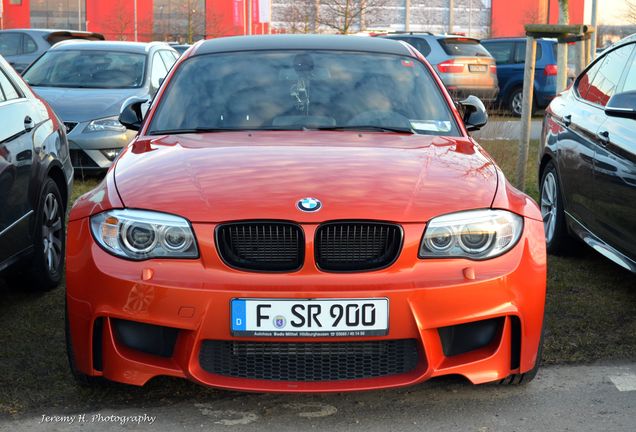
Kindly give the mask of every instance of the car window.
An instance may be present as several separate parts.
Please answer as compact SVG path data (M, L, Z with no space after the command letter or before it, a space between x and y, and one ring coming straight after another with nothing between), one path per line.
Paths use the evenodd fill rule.
M636 55L633 55L631 61L628 66L623 86L621 92L636 91Z
M510 64L512 60L514 48L514 42L503 42L493 42L484 44L485 47L494 58L497 64Z
M160 85L160 80L165 77L167 73L167 69L161 57L160 52L156 52L153 56L152 64L151 77L151 86L157 89Z
M20 33L2 33L0 36L0 55L5 56L17 55L21 54L21 50L22 36Z
M467 38L442 38L437 40L447 54L453 56L477 56L490 57L489 52L482 46L478 40Z
M517 42L514 57L514 64L521 64L525 63L526 47L526 42ZM541 43L537 43L536 48L536 62L540 61L542 57L542 47Z
M587 100L587 94L589 91L592 81L603 62L602 60L599 60L590 68L583 74L579 77L577 82L575 85L575 89L580 97Z
M32 86L84 88L137 88L143 85L146 56L142 54L118 51L94 50L72 50L50 50L37 60L24 74L24 79Z
M610 98L615 93L621 77L626 66L629 57L633 49L633 45L628 45L612 51L601 60L601 64L596 74L592 80L588 90L583 98L597 105L605 106Z
M429 70L421 63L411 57L385 54L345 53L338 51L307 51L285 50L209 54L192 57L183 62L171 79L160 101L149 128L150 134L173 130L212 129L257 130L262 129L278 129L386 127L413 130L423 134L444 135L458 135L458 130L449 107Z
M16 99L20 98L20 95L14 86L5 74L4 71L0 70L0 102Z
M159 51L159 52L163 60L167 70L169 71L173 65L176 61L176 59L171 51L163 50Z
M26 34L25 33L23 40L23 50L24 54L28 54L37 51L37 46L35 42L32 37Z
M429 55L431 51L431 48L427 41L421 38L406 38L402 40L404 40L410 44L418 50L425 57Z

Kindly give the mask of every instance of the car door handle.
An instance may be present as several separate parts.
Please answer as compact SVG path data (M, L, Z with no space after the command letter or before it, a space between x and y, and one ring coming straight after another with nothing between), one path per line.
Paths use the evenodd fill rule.
M602 146L607 146L605 145L609 144L610 140L609 132L607 131L601 131L597 133L597 139Z
M566 127L571 125L572 120L572 116L570 115L564 115L563 118L563 122Z
M24 120L24 127L26 131L29 131L33 129L34 127L34 123L31 117L30 116L26 116Z

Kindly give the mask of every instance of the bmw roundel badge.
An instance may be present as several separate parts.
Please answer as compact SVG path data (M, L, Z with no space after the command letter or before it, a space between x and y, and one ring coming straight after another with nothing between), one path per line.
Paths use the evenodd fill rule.
M313 212L318 211L322 205L319 199L309 197L298 200L297 205L298 209L305 212Z

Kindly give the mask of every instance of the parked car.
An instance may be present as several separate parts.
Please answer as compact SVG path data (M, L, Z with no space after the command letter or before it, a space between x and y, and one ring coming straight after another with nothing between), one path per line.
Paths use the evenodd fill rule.
M0 275L12 284L22 288L36 290L48 290L58 285L63 276L65 244L65 221L67 202L72 190L73 174L64 127L47 104L36 96L4 59L0 55Z
M150 98L156 93L161 82L178 57L178 53L164 43L106 42L92 42L71 40L57 44L31 65L24 73L24 77L38 95L47 100L66 125L73 165L79 173L99 173L108 169L119 152L136 134L119 123L118 116L123 102L132 96Z
M164 373L212 386L243 390L296 392L357 390L410 385L438 375L459 374L476 383L496 381L514 385L532 380L539 366L546 279L546 255L541 213L533 200L508 185L501 171L467 132L482 127L488 118L483 104L474 95L461 102L463 118L433 69L412 46L387 39L342 36L280 35L222 38L199 42L176 63L144 120L140 112L144 99L130 100L122 110L120 122L140 132L117 159L102 184L76 201L70 215L67 256L67 344L72 372L83 383L98 377L139 386Z
M523 85L525 66L526 38L498 38L482 40L482 44L492 55L495 59L497 64L497 74L500 91L495 105L504 107L513 114L517 116L521 115L523 96ZM533 111L547 107L556 94L557 58L557 40L543 39L537 39L533 104Z
M553 100L546 112L543 129L539 171L542 213L545 223L547 246L550 253L566 253L572 246L571 238L578 238L611 260L636 273L636 143L633 138L636 124L636 34L621 41L605 51L581 73L571 88Z
M190 44L170 43L170 46L174 49L181 55L188 49L193 45Z
M104 36L98 33L68 30L28 29L13 29L0 31L0 53L14 68L17 72L22 73L26 68L30 64L53 45L61 41L71 39L96 40L104 40Z
M407 42L417 49L432 65L448 90L454 97L464 98L470 95L475 95L485 102L494 102L498 94L499 90L495 60L485 48L481 45L479 40L455 35L436 35L429 33L412 33L396 33L380 36L384 38L401 40Z

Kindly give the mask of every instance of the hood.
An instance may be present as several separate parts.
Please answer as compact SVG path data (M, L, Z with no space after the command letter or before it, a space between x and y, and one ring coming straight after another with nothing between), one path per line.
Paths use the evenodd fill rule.
M64 121L83 122L111 116L119 115L121 106L126 99L144 92L144 89L92 89L72 88L50 87L33 87L33 91L44 100L47 101L57 115Z
M115 165L115 183L125 207L148 209L177 214L195 222L216 222L246 219L285 219L308 223L336 219L370 219L404 222L422 222L438 215L461 210L490 207L497 188L496 167L484 153L467 138L450 138L403 134L311 131L214 133L140 138L126 149ZM304 197L313 197L322 201L322 208L316 213L306 213L296 209L296 203Z

